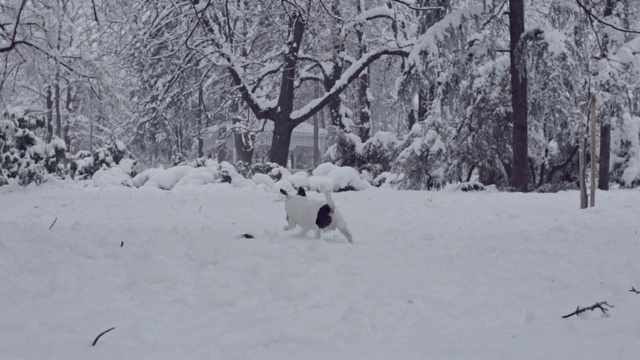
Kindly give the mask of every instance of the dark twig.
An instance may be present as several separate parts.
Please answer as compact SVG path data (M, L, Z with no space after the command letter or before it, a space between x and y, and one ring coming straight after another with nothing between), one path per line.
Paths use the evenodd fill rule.
M561 317L564 318L568 318L574 315L577 315L588 310L593 311L596 309L600 309L604 315L609 309L607 308L612 308L615 306L611 305L610 305L605 301L602 302L599 302L589 307L581 308L578 306L576 310L572 313L571 313Z
M254 238L254 236L252 234L246 233L240 236L243 238L250 239Z
M630 292L632 292L636 294L640 294L640 291L636 290L633 286L629 291Z
M124 244L124 243L122 240L121 245L122 248Z
M49 228L49 230L51 230L55 224L57 220L57 217L56 217L53 222Z
M115 327L113 327L111 328L106 330L99 334L95 339L92 345L93 346L95 346L100 337L109 332L115 329Z

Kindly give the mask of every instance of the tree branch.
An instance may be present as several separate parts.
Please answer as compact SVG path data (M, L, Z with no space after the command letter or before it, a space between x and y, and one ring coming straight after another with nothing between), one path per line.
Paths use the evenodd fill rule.
M640 291L636 290L633 286L629 291L630 292L632 292L636 294L640 294Z
M1 47L0 49L0 53L5 52L7 52L13 50L18 42L15 41L16 36L17 34L17 30L20 20L22 12L26 4L27 0L22 0L22 2L19 9L18 8L18 12L11 37L10 44L6 47Z
M390 0L392 1L403 5L413 10L421 11L432 10L444 10L444 7L434 6L436 7L418 7L411 4L406 1L402 0Z
M585 12L589 18L591 18L604 25L614 29L621 32L636 34L640 34L640 31L633 30L629 29L624 29L605 21L601 19L591 11L579 0L575 0L580 8L582 8Z
M600 309L604 315L605 314L606 314L609 309L615 307L612 305L610 305L605 301L601 302L599 302L589 307L584 308L580 308L579 305L576 310L572 313L562 316L562 318L568 318L574 315L577 315L588 310L593 311L596 309Z
M100 337L101 337L105 334L115 329L115 327L113 327L111 328L106 330L101 333L97 336L92 344L92 346L95 346Z
M294 122L297 125L307 120L332 101L344 91L353 81L359 77L360 73L372 63L382 56L389 55L401 56L405 57L409 55L409 50L401 49L383 49L370 52L366 54L343 72L341 77L335 83L332 88L321 97L311 101L304 107L291 113L291 118Z

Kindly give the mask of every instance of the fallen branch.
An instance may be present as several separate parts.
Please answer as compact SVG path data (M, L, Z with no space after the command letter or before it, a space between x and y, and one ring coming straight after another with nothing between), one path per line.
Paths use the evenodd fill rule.
M55 224L57 220L57 217L56 217L53 222L49 228L49 230L51 230Z
M255 237L251 234L247 233L243 234L240 236L243 238L249 239L253 239Z
M632 292L636 294L640 294L640 291L636 290L633 286L629 291L630 292Z
M109 332L115 329L115 327L113 327L111 328L106 330L99 334L95 339L92 345L93 346L95 346L100 337Z
M604 315L605 314L606 314L609 309L607 308L612 308L615 306L610 305L605 301L601 302L599 302L589 307L581 308L578 306L576 310L572 313L571 313L561 317L566 318L570 317L574 315L577 315L588 310L593 311L596 309L600 309Z
M124 244L124 243L122 240L121 245L122 248Z

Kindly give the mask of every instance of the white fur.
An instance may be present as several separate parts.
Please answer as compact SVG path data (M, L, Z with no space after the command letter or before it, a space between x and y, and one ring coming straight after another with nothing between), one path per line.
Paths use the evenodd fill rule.
M285 209L287 216L288 224L284 226L283 230L291 230L299 226L303 235L313 230L316 238L320 238L321 231L338 230L345 236L350 243L352 243L352 236L348 230L346 222L336 207L330 194L325 192L326 202L310 199L309 198L288 193L285 200ZM316 219L320 208L327 203L331 209L331 223L322 230L316 224Z

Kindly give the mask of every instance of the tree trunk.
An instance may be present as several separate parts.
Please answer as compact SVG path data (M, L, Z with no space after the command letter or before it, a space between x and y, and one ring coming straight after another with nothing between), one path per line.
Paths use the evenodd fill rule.
M47 111L46 115L47 129L47 142L51 142L51 141L53 134L53 95L52 93L51 86L47 87L46 101L46 105Z
M282 166L287 167L287 162L293 127L290 120L285 118L282 118L274 120L274 127L270 155L270 160Z
M358 90L359 114L359 135L362 142L366 142L370 138L371 120L371 105L369 99L369 83L370 79L369 74L369 70L367 67L361 74L359 78ZM365 41L365 35L361 27L355 27L359 45L359 57L360 57L367 52L367 45ZM365 10L364 7L364 2L357 1L357 10L359 13Z
M509 0L510 8L509 16L510 24L510 45L511 57L510 62L512 93L513 123L513 162L512 187L517 191L527 191L529 178L527 165L528 153L527 101L527 75L525 65L522 56L524 50L522 46L518 46L522 35L524 32L524 0Z
M609 172L611 140L611 127L610 120L603 117L601 121L600 130L599 170L598 189L603 190L609 190ZM613 15L613 10L616 6L617 0L607 0L604 12L604 16L605 18ZM608 44L608 38L605 34L605 37L603 46L605 51Z
M600 128L600 140L599 163L599 171L598 188L601 190L609 190L609 175L610 153L611 131L611 126L608 122L607 124L602 124Z
M54 100L56 128L56 136L59 138L63 138L62 134L63 130L61 115L60 102L60 86L59 81L60 77L59 74L56 74L56 80L54 86Z

